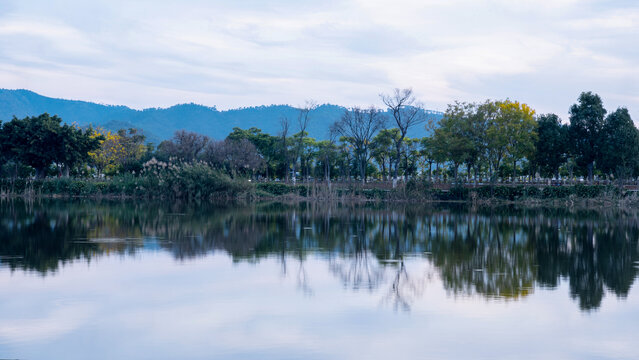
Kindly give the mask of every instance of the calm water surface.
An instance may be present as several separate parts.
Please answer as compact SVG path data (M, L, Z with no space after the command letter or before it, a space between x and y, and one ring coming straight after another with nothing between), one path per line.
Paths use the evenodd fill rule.
M514 207L474 208L458 205L415 206L264 204L245 206L48 200L31 202L0 201L0 359L389 359L639 359L639 291L635 283L639 269L639 211L613 210L526 209Z

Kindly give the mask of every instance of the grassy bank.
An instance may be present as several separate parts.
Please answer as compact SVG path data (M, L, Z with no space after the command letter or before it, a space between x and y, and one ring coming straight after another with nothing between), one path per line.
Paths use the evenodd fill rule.
M185 169L174 176L160 176L152 175L135 176L128 174L101 180L97 179L52 178L40 180L28 179L0 179L0 194L7 196L23 196L27 197L50 196L83 197L116 197L139 198L192 199L218 199L250 197L255 188L246 180L233 179L207 167L198 167L194 166Z
M490 185L475 187L456 186L445 190L439 189L426 182L418 181L410 181L404 186L400 186L395 189L386 189L363 185L356 183L349 185L333 185L330 189L326 184L300 185L295 186L281 183L261 183L256 185L256 193L258 197L266 196L326 200L334 199L339 200L426 202L451 201L479 203L529 203L554 201L559 202L571 202L582 201L607 203L630 202L639 202L639 196L634 192L626 191L611 185L585 185L581 184L569 186L526 186Z
M139 198L184 199L269 199L395 201L422 202L443 201L455 201L480 203L561 201L577 201L582 200L612 202L639 200L637 193L625 191L615 186L605 185L543 186L507 186L501 185L473 187L456 186L446 190L435 188L430 183L419 181L412 181L395 189L382 189L357 183L328 185L321 183L296 185L272 182L264 183L253 183L243 179L234 179L206 167L194 167L173 176L156 176L147 174L142 176L122 175L105 180L89 179L51 178L42 180L24 179L0 179L0 194L4 196L15 196L36 197L40 196L83 197L116 197Z

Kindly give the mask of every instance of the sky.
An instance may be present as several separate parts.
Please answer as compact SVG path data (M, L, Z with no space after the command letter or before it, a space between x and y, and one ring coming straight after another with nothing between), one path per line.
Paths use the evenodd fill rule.
M91 0L0 0L0 88L23 88L53 97L126 105L137 109L193 102L224 109L267 104L303 105L306 99L346 106L382 105L379 94L410 86L426 108L443 111L453 101L478 101L509 98L530 104L539 113L554 112L566 120L568 110L583 90L599 93L610 112L620 106L628 107L636 122L639 118L639 1L553 0L329 0L220 1L214 0Z

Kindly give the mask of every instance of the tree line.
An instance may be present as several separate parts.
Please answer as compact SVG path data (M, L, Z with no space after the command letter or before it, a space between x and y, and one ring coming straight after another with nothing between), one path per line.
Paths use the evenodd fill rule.
M231 176L291 182L313 180L317 181L356 180L363 182L374 180L396 181L419 177L432 181L477 182L517 181L526 178L571 178L583 176L592 181L595 176L610 179L627 179L639 176L639 133L625 107L610 113L606 111L599 95L584 91L570 108L568 122L564 123L557 114L538 114L526 104L511 100L487 101L479 103L457 102L450 104L440 120L432 119L410 89L395 89L392 93L380 95L386 109L353 107L347 110L331 124L327 137L321 140L309 137L307 130L318 104L310 101L300 108L297 119L282 118L278 134L268 134L257 128L244 129L236 128L223 140L214 140L204 135L183 130L175 132L174 137L155 146L146 142L144 135L135 129L123 129L116 132L64 124L59 117L46 114L0 123L0 169L2 177L34 177L57 176L98 177L122 174L141 175L149 161L167 163L185 163L202 162L216 170ZM408 138L409 130L424 125L430 134L423 138Z
M592 181L595 175L610 179L624 179L637 177L639 169L639 133L626 108L619 108L608 115L599 96L590 92L583 92L577 102L570 107L568 124L563 123L557 114L546 114L536 115L534 110L524 104L511 100L479 103L456 103L449 105L444 117L431 136L422 140L425 160L430 164L448 163L452 168L453 177L457 179L457 169L465 164L467 178L479 179L483 176L493 181L498 177L503 179L509 177L514 181L519 176L551 178L583 176Z

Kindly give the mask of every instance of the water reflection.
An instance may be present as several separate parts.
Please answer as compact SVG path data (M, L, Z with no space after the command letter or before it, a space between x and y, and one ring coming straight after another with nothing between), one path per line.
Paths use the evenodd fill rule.
M413 300L422 296L432 272L412 273L406 268L405 259L417 257L433 264L447 291L454 296L477 296L513 300L528 296L538 287L556 288L562 278L568 280L572 296L583 310L598 309L607 290L622 298L626 297L637 275L639 226L639 212L552 209L526 209L514 207L486 208L469 208L463 205L401 206L386 207L379 205L258 204L249 206L169 204L101 201L66 201L46 200L31 202L4 200L0 206L0 264L14 271L34 271L44 276L53 274L67 262L80 259L90 262L99 256L135 254L140 251L165 251L181 262L217 251L224 251L235 261L257 262L266 257L278 257L282 273L295 276L299 287L304 293L313 294L313 288L304 265L309 253L325 258L329 271L348 288L358 291L373 291L388 285L384 302L398 309L409 309Z

